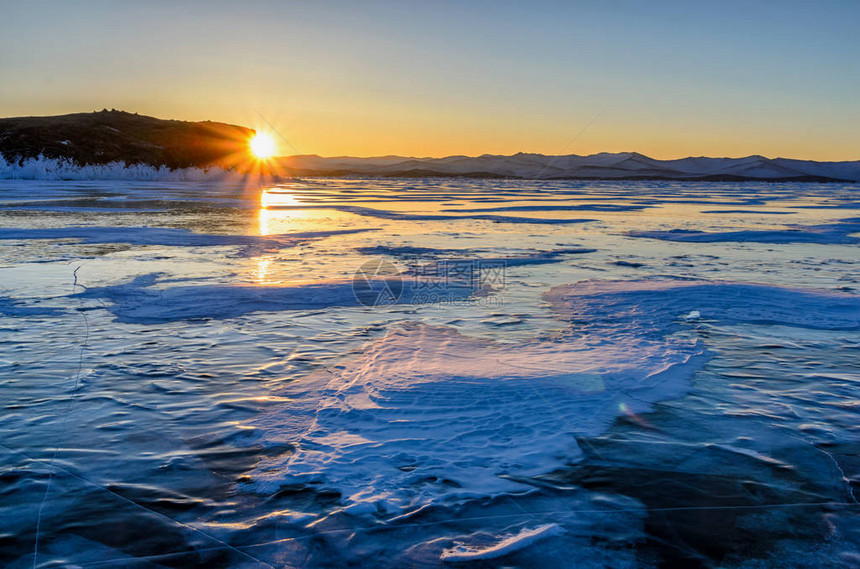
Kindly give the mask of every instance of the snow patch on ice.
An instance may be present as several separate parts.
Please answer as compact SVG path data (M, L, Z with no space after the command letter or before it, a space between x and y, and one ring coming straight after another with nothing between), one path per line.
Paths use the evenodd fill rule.
M350 513L399 512L402 508L419 507L438 498L463 499L530 490L521 479L544 473L581 457L574 435L593 435L603 431L616 417L622 404L635 412L646 411L652 402L683 394L691 371L701 363L704 350L694 342L628 338L600 345L572 338L562 342L534 342L513 346L462 336L453 329L414 324L393 330L381 340L369 346L362 356L340 369L308 379L288 389L287 398L316 401L313 412L304 416L292 404L256 422L264 443L296 445L295 455L262 463L253 477L255 490L269 494L282 486L309 485L340 491ZM291 416L285 427L284 415Z
M345 513L364 516L392 516L427 505L531 490L530 477L553 471L582 457L575 438L604 432L619 415L647 412L655 402L680 396L689 388L691 377L709 356L701 343L672 333L682 327L698 325L679 316L698 310L703 318L729 322L753 322L828 329L860 328L860 296L747 284L648 279L636 281L590 281L555 288L544 295L559 316L572 322L572 329L551 340L536 339L513 345L464 336L451 328L412 323L392 330L352 361L293 383L283 393L291 402L254 420L254 443L294 446L295 454L262 461L251 475L251 487L261 493L272 493L283 487L329 489L341 494Z
M477 560L495 559L525 548L542 539L564 533L564 529L557 524L546 524L530 529L524 529L517 533L503 538L495 544L482 546L459 543L450 548L443 551L440 557L443 561L452 562L463 562Z
M731 324L743 322L780 325L827 330L852 330L860 328L860 295L818 290L791 289L765 285L701 280L644 279L627 281L611 281L593 280L555 287L543 295L564 318L577 323L578 329L589 329L616 315L623 315L625 323L617 326L635 326L643 333L662 334L680 327L677 315L687 315L682 319L701 318Z
M390 280L380 278L370 281L362 281L358 288L352 280L329 281L291 286L231 285L227 284L175 286L167 288L156 288L158 273L139 276L129 282L116 285L89 288L76 297L106 299L113 303L106 308L115 315L117 321L135 323L161 323L180 320L221 319L232 318L255 312L320 309L324 308L356 306L371 304L378 291L391 290L393 296L384 299L385 303L416 304L422 302L427 293L429 281L407 280L394 277ZM479 291L472 284L447 281L444 285L444 301L464 300Z
M10 317L25 317L30 316L53 315L62 313L61 309L56 308L32 306L25 304L21 301L0 296L0 315Z

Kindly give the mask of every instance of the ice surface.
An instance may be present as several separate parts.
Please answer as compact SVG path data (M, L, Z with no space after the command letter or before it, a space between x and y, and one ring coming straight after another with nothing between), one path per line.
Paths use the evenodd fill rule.
M790 211L775 211L765 210L761 211L757 210L729 209L725 209L719 210L716 209L712 210L703 210L702 213L713 214L739 214L762 215L794 215L798 212Z
M81 243L93 244L112 243L125 243L137 245L150 245L187 247L240 246L249 247L251 252L259 254L259 250L267 248L275 249L295 246L300 243L331 236L364 232L372 229L354 229L299 232L267 236L199 234L183 229L152 227L119 227L77 226L40 229L20 228L0 228L0 240L57 239L73 239Z
M627 234L631 236L672 241L706 243L726 242L790 243L849 244L860 243L860 239L849 234L860 232L860 220L856 218L842 219L841 223L813 226L788 228L781 230L747 230L720 232L713 232L677 229L665 231L632 231Z
M595 221L594 219L584 218L536 218L474 213L457 215L451 214L444 215L407 213L350 205L306 205L298 206L268 205L271 210L292 210L329 209L356 214L367 217L372 217L392 220L415 221L481 220L499 223L510 223L525 224L529 223L553 225L585 223Z
M560 249L530 253L517 256L490 257L474 256L465 260L476 265L512 267L556 263L564 261L566 255L578 255L596 252L596 249L582 248L566 248ZM448 261L455 265L458 259L452 259Z
M635 211L642 210L653 206L632 204L609 204L591 203L589 204L561 205L550 205L546 204L536 205L502 206L487 208L455 208L445 209L446 212L489 212L512 211L589 211L612 212Z
M258 188L241 183L132 181L0 181L0 386L4 410L0 414L0 566L33 567L35 520L53 469L41 527L38 566L151 563L323 567L566 566L634 568L642 565L755 566L828 563L850 566L859 552L857 435L860 264L856 242L738 245L734 241L701 243L629 238L628 231L697 230L707 233L788 231L839 240L856 238L858 215L855 184L800 184L396 179L301 180ZM493 206L549 219L582 209L600 222L578 224L494 223L461 215ZM515 267L481 288L445 268L478 262ZM643 157L603 156L594 165L647 170ZM388 278L354 279L358 269L388 260L395 268ZM268 189L299 208L280 211L261 208ZM417 294L442 279L446 278L439 301ZM381 216L363 215L317 205L368 207ZM719 169L732 164L705 160L689 167ZM706 208L750 213L708 214Z
M481 270L498 269L563 262L568 255L578 255L597 252L594 248L572 247L541 251L529 252L519 255L498 256L494 257L472 249L435 249L422 247L377 245L370 247L360 247L355 250L365 255L387 255L395 257L409 264L406 272L419 274L454 275L458 269L465 268L479 275ZM431 259L434 263L421 263Z

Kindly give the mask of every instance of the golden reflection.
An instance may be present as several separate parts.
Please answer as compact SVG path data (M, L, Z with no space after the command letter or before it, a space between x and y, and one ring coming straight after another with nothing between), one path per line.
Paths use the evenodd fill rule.
M262 285L267 284L267 280L269 272L269 268L272 262L272 258L269 256L264 256L257 259L257 264L256 279L257 283Z
M263 189L259 195L261 207L258 211L258 230L260 236L283 235L313 231L334 231L366 227L376 223L354 213L341 211L314 204L303 203L299 191L295 189L291 192L289 187L279 186L270 186L270 189Z
M259 232L260 236L280 235L294 232L327 230L333 229L336 222L330 212L315 210L278 210L260 209L258 217L259 225Z
M264 205L264 208L259 211L258 219L259 223L259 234L262 236L266 236L270 235L269 226L269 218L270 212L266 210Z
M273 226L273 222L283 219L291 213L289 212L274 211L263 208L259 212L258 220L259 222L259 234L262 236L267 236L280 233Z
M293 206L299 203L297 199L290 193L282 190L270 190L264 189L261 194L261 207L266 208L272 206Z
M297 226L307 225L307 219L314 216L307 211L288 209L267 209L271 207L299 206L299 201L289 192L282 190L264 190L261 194L261 208L258 215L260 236L265 236L284 233L285 230L296 230Z

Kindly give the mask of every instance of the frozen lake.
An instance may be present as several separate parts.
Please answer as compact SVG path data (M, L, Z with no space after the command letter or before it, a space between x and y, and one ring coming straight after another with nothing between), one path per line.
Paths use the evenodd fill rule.
M401 567L410 566L607 567L856 567L860 560L860 186L832 184L326 179L273 185L173 182L0 180L0 563L5 567Z

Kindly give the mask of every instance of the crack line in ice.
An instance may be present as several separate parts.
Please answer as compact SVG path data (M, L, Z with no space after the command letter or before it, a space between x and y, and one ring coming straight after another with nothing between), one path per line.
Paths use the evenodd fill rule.
M80 313L84 321L85 327L85 332L84 339L81 345L80 350L78 366L75 376L75 382L68 402L64 414L61 432L67 435L66 426L71 409L76 397L80 381L83 363L84 353L89 341L90 329L88 319L85 312L81 308ZM51 489L54 473L54 463L59 450L63 443L62 439L57 444L54 450L48 465L49 471L49 475L44 494L41 501L38 511L35 532L33 569L37 567L40 533L43 510L48 498ZM74 294L75 290L78 286L78 272L85 263L81 263L73 271L72 293ZM80 303L82 308L83 302L81 299Z
M840 474L842 480L845 484L849 495L855 503L858 503L857 499L854 493L851 481L847 476L841 465L831 453L817 445L810 443L818 450L828 456Z
M850 496L854 503L860 505L854 493L852 482L845 472L841 465L831 453L814 442L799 435L782 428L781 430L788 436L808 444L818 451L826 455L840 473L841 479L845 485L847 493Z

